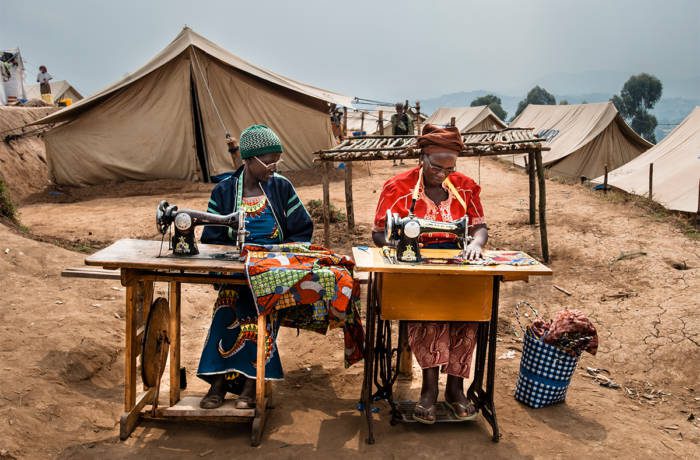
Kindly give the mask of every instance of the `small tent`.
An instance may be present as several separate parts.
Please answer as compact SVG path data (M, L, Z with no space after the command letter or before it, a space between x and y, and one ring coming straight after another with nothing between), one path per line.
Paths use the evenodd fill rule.
M65 80L60 80L58 81L51 81L50 84L54 103L58 103L58 101L65 99L71 99L73 103L84 98L70 83ZM26 85L26 95L27 99L41 99L40 89L39 84Z
M243 129L254 123L267 124L278 133L285 149L284 169L304 169L312 166L313 152L330 147L333 141L328 105L351 106L351 98L295 81L247 62L185 27L171 43L144 66L105 89L35 123L39 124L58 123L45 136L49 169L55 181L60 184L79 185L98 184L110 181L161 179L165 178L208 181L213 177L230 171L233 166L225 141L226 132L238 137Z
M18 99L24 99L26 94L24 85L25 71L24 63L19 49L11 49L9 50L0 50L0 85L3 87L0 91L0 102L2 105L15 103Z
M652 199L668 209L689 212L698 212L698 189L700 178L700 106L696 108L658 144L633 160L609 173L608 184L633 194L649 196L649 165L653 163L652 188ZM593 182L603 183L603 177L599 177Z
M595 178L604 173L606 164L610 171L634 159L653 145L644 139L629 127L611 102L600 103L567 105L529 105L508 126L518 128L533 128L536 134L545 139L544 146L551 148L542 154L543 163L553 176L577 178ZM523 157L515 156L515 163L524 167L525 162Z
M379 106L378 108L369 111L365 110L349 110L347 116L347 135L351 136L355 133L359 133L363 132L367 135L377 135L381 134L379 124L379 111L382 110L382 125L384 129L383 135L391 135L391 117L395 112L395 108ZM361 114L364 113L364 122Z
M450 124L453 116L455 119L455 126L459 129L461 133L487 131L502 130L508 126L487 106L478 106L474 107L439 108L424 122L447 128Z

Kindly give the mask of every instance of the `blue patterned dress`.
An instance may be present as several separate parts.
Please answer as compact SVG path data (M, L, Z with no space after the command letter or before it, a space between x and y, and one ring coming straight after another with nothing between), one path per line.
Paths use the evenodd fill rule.
M243 285L226 285L221 287L215 304L211 326L201 355L197 376L211 384L215 376L225 374L228 391L239 395L246 377L256 378L257 342L257 310L250 287ZM245 242L259 244L276 244L281 242L281 232L267 198L263 195L256 197L238 197L240 208L246 210L246 228L250 233ZM276 339L279 323L277 315L272 314L268 323L267 337L267 353L265 369L266 380L278 380L283 378L283 371L276 344Z

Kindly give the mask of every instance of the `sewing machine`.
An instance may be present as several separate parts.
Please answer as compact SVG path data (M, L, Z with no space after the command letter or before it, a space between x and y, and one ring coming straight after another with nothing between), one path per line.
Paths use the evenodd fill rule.
M465 248L471 238L468 234L468 216L451 222L442 222L419 218L411 214L403 218L387 209L385 233L385 240L396 248L396 260L400 262L411 263L421 262L419 239L422 234L431 233L447 233L456 235Z
M199 254L195 239L195 227L201 225L227 226L236 236L236 247L239 254L243 246L247 232L245 228L245 212L241 210L227 215L220 215L187 209L180 209L175 205L171 205L164 200L159 203L156 212L156 223L158 231L163 235L167 233L173 223L174 231L171 242L171 248L176 256L190 256Z

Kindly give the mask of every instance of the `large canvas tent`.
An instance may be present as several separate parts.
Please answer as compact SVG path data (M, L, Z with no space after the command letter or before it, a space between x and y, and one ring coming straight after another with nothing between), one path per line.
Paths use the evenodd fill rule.
M143 67L96 94L41 120L37 124L62 123L46 133L47 160L51 173L57 183L74 185L93 184L124 180L148 180L164 178L204 180L231 170L233 165L225 142L226 131L237 137L244 128L254 123L268 124L279 134L286 152L283 165L287 169L303 169L312 166L313 152L332 145L333 139L328 109L330 103L351 107L351 98L298 82L248 63L185 27L172 42Z
M54 103L67 98L71 99L74 103L84 98L70 83L65 80L59 80L57 81L51 81L50 84ZM40 89L39 84L26 85L26 95L27 99L41 99Z
M698 212L698 187L700 179L700 107L696 107L686 119L669 133L660 143L626 164L609 173L608 184L633 194L649 196L649 165L653 163L652 199L669 209L687 212ZM599 177L593 181L601 184L604 177Z
M429 123L444 127L450 126L451 118L455 117L455 125L462 133L501 130L508 126L487 106L477 106L473 107L439 108L426 120L426 124Z
M641 137L629 127L611 102L569 105L528 105L523 112L510 123L510 127L523 128L535 128L535 133L547 140L544 145L551 149L542 153L543 163L553 176L578 178L582 177L594 178L604 173L606 164L610 171L634 159L653 145ZM522 167L525 163L523 157L517 156L514 161Z

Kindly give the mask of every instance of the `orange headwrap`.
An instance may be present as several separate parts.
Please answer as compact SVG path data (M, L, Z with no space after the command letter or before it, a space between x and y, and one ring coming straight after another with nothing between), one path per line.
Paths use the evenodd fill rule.
M458 153L464 149L464 144L458 128L454 127L441 128L431 124L426 124L423 128L421 137L419 136L417 142L423 153L428 154L448 151Z

